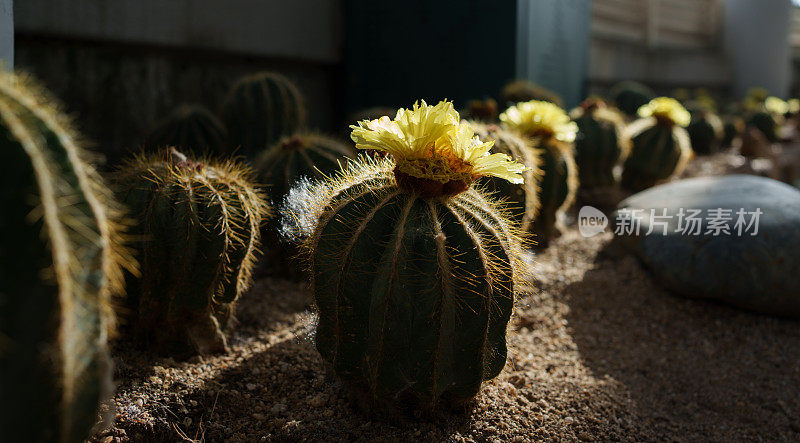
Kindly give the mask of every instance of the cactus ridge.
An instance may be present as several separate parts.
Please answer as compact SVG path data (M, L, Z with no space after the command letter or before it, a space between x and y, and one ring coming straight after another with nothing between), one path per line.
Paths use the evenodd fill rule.
M599 188L614 185L617 181L613 171L615 166L626 158L630 150L630 140L625 136L624 127L624 121L619 114L611 110L603 108L589 109L576 108L571 116L578 125L578 135L575 142L575 161L578 169L580 186L586 189Z
M624 165L622 177L622 186L636 192L647 188L681 174L692 155L690 139L685 129L680 126L658 122L654 117L640 119L627 127L628 135L631 139L633 148Z
M142 254L142 279L137 285L138 293L129 298L129 302L138 315L137 328L160 347L178 353L198 352L202 354L225 351L228 347L221 329L233 313L235 301L252 284L252 272L258 251L260 224L270 211L260 194L250 180L251 171L232 162L216 162L207 158L197 163L174 151L136 157L122 168L119 176L124 200L128 202L138 221L138 233L144 238L139 246Z
M523 173L524 184L514 184L499 177L486 177L481 180L487 191L496 197L504 200L506 209L510 212L510 219L518 224L521 230L529 232L532 228L532 224L538 214L540 207L539 195L540 189L538 184L544 174L540 168L540 160L533 147L535 142L530 139L521 137L508 130L503 129L496 125L477 122L469 122L476 134L484 141L495 140L492 150L496 152L504 153L525 165L526 169Z
M184 151L199 155L223 155L228 152L227 139L227 132L223 124L209 111L203 107L191 105L181 105L159 124L148 137L146 144L149 147L157 150L166 147L175 146Z
M302 95L292 82L280 74L265 72L242 78L233 86L223 105L221 115L228 132L230 147L236 149L247 158L252 158L259 152L286 136L293 134L305 126L307 114Z
M2 195L4 213L0 218L5 234L0 251L0 275L0 291L4 296L0 306L0 378L18 382L3 383L0 392L0 425L7 437L19 434L21 439L76 441L86 438L96 420L99 403L112 393L107 340L114 330L112 299L121 293L123 286L123 268L134 269L133 260L123 244L125 227L120 208L113 204L106 187L91 164L91 158L81 147L81 140L50 95L27 76L0 72L0 139L3 170L0 179L4 188L20 190Z
M495 210L497 204L474 187L452 197L427 199L399 188L393 175L394 161L361 157L334 178L317 184L308 193L310 218L318 220L312 232L306 231L305 251L312 278L312 285L320 317L316 338L318 350L335 371L371 409L399 404L430 408L441 402L460 403L474 397L483 381L495 377L504 368L506 357L506 326L513 308L514 293L526 276L521 250L526 241L504 210Z

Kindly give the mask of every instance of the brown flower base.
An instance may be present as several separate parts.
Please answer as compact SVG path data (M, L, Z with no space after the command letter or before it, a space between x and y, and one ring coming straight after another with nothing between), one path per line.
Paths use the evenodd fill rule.
M435 180L417 177L404 173L395 166L394 173L399 188L415 193L424 198L433 198L450 196L458 194L467 190L472 183L461 180L453 181L449 181L445 183Z

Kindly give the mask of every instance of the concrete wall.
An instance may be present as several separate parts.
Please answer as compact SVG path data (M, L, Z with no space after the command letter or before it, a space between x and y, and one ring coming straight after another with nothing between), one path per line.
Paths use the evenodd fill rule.
M13 67L14 59L14 32L13 13L12 0L0 0L0 63L4 64L7 68Z
M309 110L309 127L327 132L338 132L343 119L341 81L341 6L339 0L179 0L19 0L13 5L17 27L16 66L34 74L63 101L82 131L112 163L136 149L152 128L176 106L182 103L199 104L217 112L232 82L241 76L262 70L281 72L296 82L305 96Z
M184 48L209 49L223 52L333 63L341 59L340 1L333 0L129 0L21 0L16 2L17 28L19 32L64 36L87 39Z
M725 46L732 62L733 94L739 97L743 96L749 87L760 86L779 96L785 96L789 93L790 77L790 65L791 55L788 40L790 16L792 6L790 0L727 0L725 4L724 20L725 30Z

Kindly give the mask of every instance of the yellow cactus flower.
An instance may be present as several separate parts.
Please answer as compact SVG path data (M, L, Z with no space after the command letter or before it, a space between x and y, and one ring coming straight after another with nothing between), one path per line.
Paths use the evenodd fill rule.
M639 108L637 114L642 118L654 117L661 121L669 121L676 125L684 127L690 123L691 119L690 113L675 99L667 97L658 97Z
M789 104L783 100L777 97L773 96L768 96L764 102L764 106L768 112L777 115L782 115L786 114L789 110Z
M787 101L788 108L790 113L792 114L796 114L800 113L800 99L791 99Z
M400 183L400 176L409 176L444 184L460 182L463 186L449 189L465 190L473 181L482 176L496 176L514 183L522 183L524 166L505 154L499 153L489 154L494 141L483 142L476 136L468 123L460 121L460 117L450 101L442 101L434 106L427 105L423 99L410 109L400 108L394 119L384 116L375 120L363 120L352 126L351 137L358 149L369 149L381 151L391 154L396 164L395 173Z
M511 128L527 135L532 136L554 137L558 140L569 143L574 141L578 128L576 123L572 121L564 110L553 103L533 100L534 101L522 102L510 107L500 115L500 120Z

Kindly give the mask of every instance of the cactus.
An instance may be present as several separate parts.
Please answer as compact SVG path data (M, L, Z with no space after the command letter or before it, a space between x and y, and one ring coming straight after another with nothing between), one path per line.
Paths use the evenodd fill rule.
M540 101L522 102L509 108L500 116L500 120L510 128L534 140L538 149L541 168L544 174L539 183L540 191L539 197L540 211L533 224L533 231L537 237L537 241L540 246L547 246L550 239L562 230L561 220L564 213L573 203L578 187L578 173L572 151L578 124L570 121L569 116L559 107L551 103Z
M526 232L531 230L539 210L539 190L538 183L542 177L542 172L539 167L539 159L531 141L497 125L474 122L469 123L479 138L484 141L494 141L493 151L503 153L526 166L523 176L523 183L516 184L502 178L491 176L483 178L480 182L491 195L504 200L511 220Z
M505 105L512 105L516 103L535 100L549 102L561 107L562 101L560 96L554 92L533 83L527 80L515 80L506 84L501 91L501 99Z
M770 143L776 143L778 140L778 123L774 115L764 110L760 110L751 114L747 121L747 125L756 129L759 130Z
M721 143L721 148L729 148L733 146L734 142L737 138L741 138L745 131L745 122L741 117L735 116L726 116L723 125L723 137Z
M640 83L632 81L624 81L615 85L609 93L610 100L625 114L630 117L635 117L637 112L640 107L647 104L654 96L653 90Z
M259 182L264 184L273 201L273 206L278 206L288 195L291 188L302 178L321 179L326 175L337 171L348 158L355 158L355 150L351 147L331 138L311 133L300 133L285 138L262 153L257 159L256 170ZM262 231L268 257L266 266L273 272L298 279L303 277L296 266L292 266L291 260L297 255L294 245L284 242L279 236L280 226L276 218L267 223Z
M711 154L718 151L725 135L722 121L713 111L704 107L700 107L693 110L691 114L691 122L686 128L693 151L698 154L705 155Z
M498 104L493 98L489 98L482 100L469 100L467 108L462 114L462 117L488 123L495 122L498 116Z
M223 155L228 152L227 141L227 133L223 125L211 112L200 106L182 105L177 108L150 133L145 144L151 149L156 151L169 146L175 146L184 151L199 155L203 154L210 155Z
M630 140L625 136L624 129L625 124L623 118L616 112L607 108L604 100L591 98L585 101L571 113L571 118L577 123L578 131L575 142L575 161L578 169L580 186L585 189L597 189L615 185L618 181L614 174L614 167L625 159L630 149Z
M277 142L283 137L295 133L306 125L306 110L301 94L295 85L285 77L275 73L265 72L242 78L232 88L224 102L222 112L222 119L228 131L229 146L246 157L252 158L260 152Z
M139 336L158 351L183 356L193 353L205 354L223 352L228 349L222 329L232 314L236 300L251 285L251 273L259 241L259 228L268 211L266 204L250 182L247 170L233 163L195 162L174 150L136 157L121 168L118 175L120 196L127 203L136 222L136 232L142 240L136 245L142 264L142 277L129 285L128 309L137 317L131 322Z
M69 122L59 113L48 94L26 77L0 71L0 185L4 191L0 193L0 313L0 434L5 441L83 441L97 420L99 404L112 395L111 364L107 342L114 329L111 301L122 289L122 265L130 266L130 257L121 245L120 213L109 200L106 189L90 162Z
M621 186L632 191L637 192L680 174L691 157L692 153L689 137L684 127L688 125L691 119L690 114L675 99L660 97L653 100L638 111L640 119L630 125L627 130L632 142L632 151L624 163Z
M499 375L506 362L506 327L512 311L517 282L526 277L520 257L523 240L492 200L470 185L480 176L496 175L521 183L523 167L504 154L488 154L491 143L480 142L448 101L431 107L423 102L412 109L401 109L394 120L364 121L353 127L352 137L358 148L388 151L391 155L384 159L362 156L337 177L318 183L300 199L306 210L294 214L299 233L308 235L305 243L319 319L315 345L323 358L354 395L359 405L379 415L414 409L429 410L436 407L467 402L479 392L482 382Z

